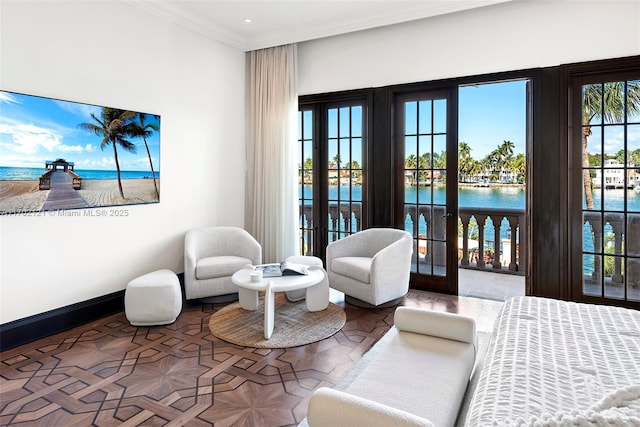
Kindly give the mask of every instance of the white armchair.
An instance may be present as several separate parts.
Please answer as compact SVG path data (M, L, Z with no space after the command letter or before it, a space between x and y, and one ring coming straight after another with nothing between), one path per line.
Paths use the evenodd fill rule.
M327 271L330 287L345 293L347 302L357 305L364 305L379 306L386 303L395 303L408 292L413 245L411 234L402 230L387 228L370 228L333 242L327 246L326 257Z
M248 264L255 265L262 263L262 249L260 244L246 231L241 228L233 227L207 227L190 230L185 234L185 246L184 259L185 269L184 276L186 300L220 296L238 293L238 287L232 283L231 276Z

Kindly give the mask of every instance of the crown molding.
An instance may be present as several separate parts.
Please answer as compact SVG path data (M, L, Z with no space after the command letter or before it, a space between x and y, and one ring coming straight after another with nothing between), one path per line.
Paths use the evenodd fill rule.
M235 32L213 22L207 22L205 17L186 13L178 0L155 1L143 0L120 0L185 28L236 49L247 51L322 38L428 18L436 16L508 2L515 0L460 0L398 1L403 6L394 8L390 14L388 9L380 9L374 12L370 9L364 14L341 14L340 19L332 20L326 19L304 20L285 29L261 32L254 36L247 36L239 31ZM283 1L263 1L264 6L270 8L269 3L282 7ZM265 9L263 17L269 17L269 9ZM323 3L320 1L310 1L309 8L314 3ZM202 0L201 5L209 3ZM351 2L351 7L358 2Z

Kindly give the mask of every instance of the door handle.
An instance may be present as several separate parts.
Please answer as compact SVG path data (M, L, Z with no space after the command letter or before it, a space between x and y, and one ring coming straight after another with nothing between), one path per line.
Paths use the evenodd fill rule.
M454 216L453 213L449 212L444 215L442 215L442 218L448 217L452 217Z

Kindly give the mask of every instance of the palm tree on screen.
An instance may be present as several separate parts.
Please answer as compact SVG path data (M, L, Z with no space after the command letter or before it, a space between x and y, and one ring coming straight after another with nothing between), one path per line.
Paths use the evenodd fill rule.
M152 135L154 131L159 131L159 126L154 123L146 123L146 113L138 113L139 127L139 136L143 138L149 161L152 174L155 191L159 201L159 193L156 180L153 163L150 152L147 142L146 138ZM155 117L158 118L158 116Z
M122 186L119 160L117 147L119 146L126 151L136 153L136 146L125 138L136 137L139 131L138 126L132 121L135 117L136 113L129 111L103 107L99 119L95 114L91 113L92 123L80 123L77 128L85 130L95 135L102 136L102 140L100 144L101 150L111 144L113 148L114 158L116 166L118 186L121 197L125 199Z

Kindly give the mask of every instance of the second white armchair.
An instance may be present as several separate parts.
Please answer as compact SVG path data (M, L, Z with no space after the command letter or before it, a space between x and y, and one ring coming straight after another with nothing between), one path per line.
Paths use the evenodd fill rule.
M235 294L234 299L237 299L238 287L230 280L233 274L248 264L256 265L262 263L262 250L261 246L250 233L241 228L235 227L204 227L187 231L185 238L184 271L186 300Z
M355 301L347 298L347 302L358 304L360 300L371 306L377 306L397 300L408 292L413 246L413 240L410 233L402 230L387 228L370 228L331 243L327 246L326 257L326 266L330 287L343 292L348 297L355 298Z

